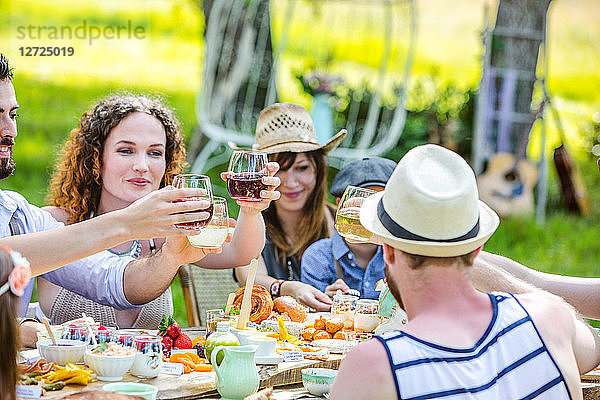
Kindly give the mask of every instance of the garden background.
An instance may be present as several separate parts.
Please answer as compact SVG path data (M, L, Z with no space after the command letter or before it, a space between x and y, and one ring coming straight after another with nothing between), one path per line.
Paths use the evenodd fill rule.
M14 157L17 165L16 174L2 182L2 189L19 191L33 204L43 206L55 157L70 130L76 127L79 116L100 98L115 91L123 90L161 95L180 118L188 141L196 125L195 102L201 82L203 51L203 16L200 1L184 0L109 0L101 2L65 0L49 2L22 0L0 0L0 51L8 57L15 69L14 83L20 108ZM538 226L533 218L506 218L485 248L544 271L581 276L599 276L600 175L590 148L599 141L600 127L600 22L600 4L595 0L553 0L549 15L550 58L548 88L565 124L569 148L574 152L593 204L592 216L584 217L566 213L561 203L558 182L554 169L550 166L549 195L546 224ZM407 104L409 112L404 132L396 150L387 155L397 161L408 147L438 139L440 132L451 132L451 141L461 149L469 149L475 94L481 73L482 33L486 4L494 16L497 3L492 0L418 0L418 39ZM144 39L133 38L86 40L40 40L31 35L20 39L19 26L79 26L83 20L89 26L126 25L129 21L144 28ZM310 97L303 92L299 82L290 76L279 82L281 100L310 105ZM21 56L20 46L74 46L74 56L44 57ZM340 47L348 46L346 57L358 61L369 46L381 46L374 42L346 43L340 38ZM177 320L186 326L186 316L179 283L175 280L172 286ZM288 48L303 41L303 33L312 28L309 13L298 29L290 32ZM539 157L539 125L532 132L529 155L534 160ZM550 123L548 156L558 141L554 126ZM392 39L399 46L406 46L406 37ZM282 15L272 12L273 24Z

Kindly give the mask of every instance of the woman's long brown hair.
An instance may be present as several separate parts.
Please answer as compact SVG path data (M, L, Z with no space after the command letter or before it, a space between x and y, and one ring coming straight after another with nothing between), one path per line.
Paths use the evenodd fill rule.
M16 359L20 345L20 340L19 331L16 319L17 310L20 303L19 298L12 293L10 289L0 296L0 338L2 338L0 345L0 398L15 399L16 395L17 370ZM9 275L13 268L12 260L9 254L4 250L0 249L0 286L7 282Z
M266 230L274 245L276 254L281 264L288 256L297 255L300 259L304 251L308 246L318 240L329 237L329 228L326 214L327 210L326 196L327 190L327 165L325 155L322 149L304 153L315 169L316 181L313 191L309 196L302 210L301 220L298 226L298 240L294 243L288 243L276 211L275 202L271 202L269 208L263 212L265 219ZM287 170L294 164L296 156L301 153L283 152L270 155L269 160L279 162L281 172Z

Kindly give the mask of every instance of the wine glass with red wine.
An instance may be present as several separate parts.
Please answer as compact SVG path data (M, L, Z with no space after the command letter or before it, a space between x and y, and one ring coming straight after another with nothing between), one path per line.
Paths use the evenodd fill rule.
M268 161L266 153L249 151L234 151L229 164L227 180L227 188L230 195L233 199L247 201L262 201L260 194L262 190L268 190L268 187L262 182L262 178L267 175L267 165Z
M197 188L206 190L206 195L198 197L191 197L175 200L175 202L199 200L206 200L210 202L210 206L202 211L209 213L209 217L204 220L189 222L187 223L175 224L176 227L184 229L198 231L205 227L211 220L213 212L213 197L210 179L208 176L195 174L182 174L174 176L173 185L176 188Z

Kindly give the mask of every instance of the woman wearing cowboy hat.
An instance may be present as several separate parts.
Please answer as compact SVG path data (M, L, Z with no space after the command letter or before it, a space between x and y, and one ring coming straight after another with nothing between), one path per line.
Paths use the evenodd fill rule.
M263 212L267 234L265 247L262 252L256 277L256 283L268 288L273 296L288 295L293 297L301 303L317 310L329 310L331 302L327 295L307 284L300 282L300 260L305 249L317 240L330 237L334 229L334 208L326 203L327 168L326 154L339 145L347 132L343 129L324 145L320 145L317 140L312 121L306 109L299 105L288 103L276 103L261 111L257 123L254 150L265 152L269 155L269 160L279 162L280 168L276 175L282 181L279 190L281 194L280 199L275 201ZM235 270L236 279L241 282L245 282L248 268L242 267Z

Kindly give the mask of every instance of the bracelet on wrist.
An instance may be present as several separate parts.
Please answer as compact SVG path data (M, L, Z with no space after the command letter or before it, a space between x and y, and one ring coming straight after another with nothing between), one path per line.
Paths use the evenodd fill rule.
M39 321L37 319L28 317L25 317L21 318L17 318L17 321L19 326L27 322L30 322L39 323Z
M281 290L281 285L282 285L284 281L282 280L276 280L271 284L270 288L270 292L273 297L277 297L280 296Z

